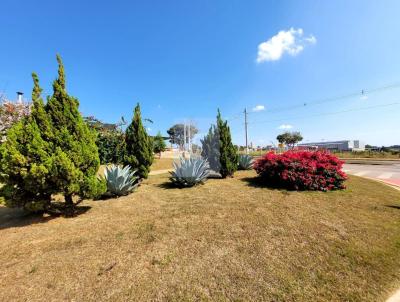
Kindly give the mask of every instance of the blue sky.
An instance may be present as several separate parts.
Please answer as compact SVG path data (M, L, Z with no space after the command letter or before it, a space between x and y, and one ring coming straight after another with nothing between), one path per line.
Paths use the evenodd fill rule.
M144 117L152 118L151 133L164 132L173 124L188 119L194 120L203 134L215 119L217 107L229 119L235 143L244 144L243 118L237 116L246 107L250 111L257 106L265 109L249 114L249 139L256 145L270 144L284 128L302 132L305 141L348 139L361 139L371 144L384 145L400 143L399 115L400 105L386 105L400 102L400 87L316 105L296 107L307 102L400 83L400 1L232 1L34 1L2 0L2 14L0 60L0 91L5 91L9 98L14 98L15 92L21 90L29 97L32 86L30 73L36 71L46 92L51 94L51 83L56 75L55 53L60 53L63 58L67 74L68 92L80 100L80 109L84 115L93 115L104 121L115 122L123 115L130 120L135 102L140 102ZM342 111L350 111L346 113L329 114Z

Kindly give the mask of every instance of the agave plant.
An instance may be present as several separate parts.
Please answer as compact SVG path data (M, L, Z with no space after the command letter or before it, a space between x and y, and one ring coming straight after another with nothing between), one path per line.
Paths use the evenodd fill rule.
M138 177L134 175L137 171L132 171L129 165L122 167L116 165L112 165L108 167L107 166L104 174L107 184L107 192L112 195L119 196L126 195L133 191L138 185Z
M241 154L239 155L239 159L238 166L239 170L248 170L252 169L253 164L253 160L251 156L246 154Z
M199 183L203 183L207 178L210 172L210 169L208 161L200 157L194 157L186 159L181 157L179 162L173 162L174 170L171 174L170 180L176 185L180 187L190 187L195 185Z

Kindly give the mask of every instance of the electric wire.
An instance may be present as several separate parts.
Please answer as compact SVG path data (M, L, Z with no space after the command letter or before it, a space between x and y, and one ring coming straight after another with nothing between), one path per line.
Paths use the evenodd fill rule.
M263 112L268 113L274 113L293 110L310 106L323 104L348 99L353 97L362 96L360 97L375 93L397 88L400 88L400 82L394 82L396 83L389 84L382 86L371 88L363 89L349 93L338 96L332 97L327 97L310 101L303 102L293 105L283 106L279 107L275 107L268 109L268 108ZM243 112L241 112L236 114L232 117L228 119L227 118L228 122L233 121L242 117ZM255 114L261 112L252 111L248 111L247 114Z
M345 110L333 112L328 112L315 114L311 115L303 116L287 117L283 119L266 120L262 121L249 122L249 124L257 124L270 123L282 121L302 119L307 119L313 117L323 116L341 114L349 112L353 112L358 111L367 110L391 106L400 105L400 101L396 101L398 102L394 102L386 104L377 105L359 108Z

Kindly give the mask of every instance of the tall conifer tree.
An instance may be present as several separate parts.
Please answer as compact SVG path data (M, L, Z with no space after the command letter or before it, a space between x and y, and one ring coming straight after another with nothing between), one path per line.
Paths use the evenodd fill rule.
M220 158L220 146L219 135L218 130L215 125L212 125L209 129L209 130L206 136L201 140L202 146L202 154L201 152L202 157L208 160L211 169L217 172L219 172L221 167Z
M217 127L219 135L220 159L220 173L223 178L225 178L228 176L232 176L237 169L238 165L238 155L236 150L232 142L231 136L230 129L227 123L227 121L223 121L221 114L218 108L217 121Z
M154 158L153 153L152 143L150 138L147 133L143 125L141 115L140 106L138 103L134 110L134 115L131 124L127 127L126 132L125 138L126 146L126 152L125 165L129 165L135 170L137 170L137 175L141 178L147 178L152 163Z
M46 107L41 97L42 90L39 85L37 74L32 74L34 85L32 93L32 111L30 116L24 119L12 127L7 134L7 141L0 146L0 159L1 179L4 184L3 191L6 198L6 204L13 206L22 206L29 209L37 209L40 204L44 210L51 203L51 194L60 193L64 195L67 214L72 213L74 205L72 198L74 194L84 197L89 197L101 194L105 189L105 184L98 181L96 176L99 166L98 150L95 144L95 133L90 131L78 110L78 101L74 98L69 96L66 91L64 69L61 58L57 55L58 67L58 77L53 84L54 94L49 98Z
M5 201L6 205L22 207L30 211L45 210L50 203L51 194L55 192L52 182L50 172L52 165L52 145L49 140L52 136L52 131L50 121L44 107L44 105L41 95L42 90L39 85L39 79L34 72L32 75L34 86L32 93L32 102L31 115L25 118L11 128L7 134L7 140L0 147L1 161L0 159L1 180L4 184L3 190L6 199Z
M53 83L53 94L48 100L46 108L52 124L53 134L51 141L53 145L54 152L52 169L51 173L54 180L57 191L65 195L66 209L72 209L74 205L72 197L76 194L82 197L88 197L99 194L104 189L104 185L97 180L96 176L99 166L99 160L98 151L95 141L95 133L89 129L88 125L84 121L78 109L79 103L77 99L68 95L66 88L64 68L61 58L57 54L58 68L58 77Z

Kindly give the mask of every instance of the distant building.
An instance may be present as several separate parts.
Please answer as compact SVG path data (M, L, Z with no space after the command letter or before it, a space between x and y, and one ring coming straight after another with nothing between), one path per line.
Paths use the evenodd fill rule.
M365 151L365 143L359 140L343 140L341 141L320 142L308 143L298 144L298 147L305 148L319 149L333 151Z

